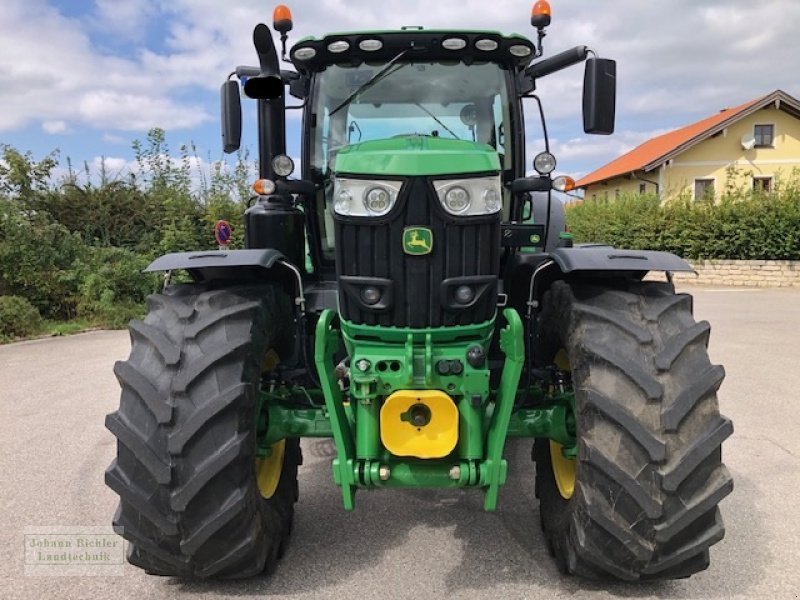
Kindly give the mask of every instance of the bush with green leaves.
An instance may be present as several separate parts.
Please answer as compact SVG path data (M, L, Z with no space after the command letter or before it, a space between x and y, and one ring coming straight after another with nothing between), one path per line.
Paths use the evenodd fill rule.
M132 318L142 316L144 302L147 295L156 291L160 284L161 278L157 275L142 272L149 262L149 258L123 248L90 247L87 251L84 261L74 266L80 280L77 312L80 317L94 317L100 324L114 327L123 326Z
M781 191L771 194L734 193L725 195L717 202L697 202L685 197L676 198L661 204L654 195L625 195L618 199L585 201L567 207L567 223L577 242L605 243L622 248L661 250L671 252L688 259L735 259L800 260L800 194L795 186L788 186Z
M58 181L53 177L59 156L56 151L39 160L0 143L0 294L24 297L48 319L81 319L108 326L124 326L131 317L143 314L145 296L159 287L160 277L140 272L154 258L163 253L215 248L214 226L218 219L229 220L234 231L233 248L243 247L242 218L249 193L248 177L254 171L246 152L240 153L233 167L208 157L209 171L196 170L201 161L193 145L181 145L178 158L171 156L163 129L152 129L143 142L134 142L135 168L115 173L101 160L98 171L84 164L83 172L76 172L67 158L67 175Z
M0 296L0 341L6 341L38 334L43 328L43 320L38 310L27 299L17 296Z
M24 297L48 318L70 318L75 316L80 281L74 265L84 256L86 249L79 235L70 231L61 224L53 222L45 215L22 210L16 202L0 199L0 294L9 294Z

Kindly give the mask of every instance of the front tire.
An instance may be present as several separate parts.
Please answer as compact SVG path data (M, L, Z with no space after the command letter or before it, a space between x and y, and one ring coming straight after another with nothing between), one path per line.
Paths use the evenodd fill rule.
M721 459L721 443L733 432L732 422L719 414L716 392L724 377L723 368L710 364L707 354L709 323L693 321L690 295L675 294L671 285L654 282L572 283L558 282L544 295L536 357L543 364L554 364L560 350L567 353L575 398L578 445L573 494L564 494L557 484L559 461L549 440L536 440L533 450L542 525L551 553L562 571L592 578L613 578L630 581L687 577L709 566L709 548L725 535L717 503L732 491L733 482Z
M106 472L106 482L121 498L113 523L129 543L128 561L152 574L204 578L241 578L271 570L282 553L291 529L294 503L297 499L297 468L301 461L298 439L287 439L283 447L278 482L269 498L264 498L259 489L256 467L255 413L263 360L268 349L285 336L292 312L280 290L270 284L214 290L198 285L182 285L148 298L148 313L144 321L130 322L132 345L129 360L114 365L122 390L119 410L107 416L105 425L118 439L118 456Z

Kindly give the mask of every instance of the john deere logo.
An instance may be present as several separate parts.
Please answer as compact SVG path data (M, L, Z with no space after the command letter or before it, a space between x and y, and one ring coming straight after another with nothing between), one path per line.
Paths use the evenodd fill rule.
M432 230L424 227L406 227L403 233L403 249L406 254L413 255L424 255L432 252L433 242Z

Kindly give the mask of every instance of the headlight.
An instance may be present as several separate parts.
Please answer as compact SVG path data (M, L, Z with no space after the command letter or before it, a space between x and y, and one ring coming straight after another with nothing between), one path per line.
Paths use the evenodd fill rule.
M383 215L388 211L392 203L390 193L386 188L380 186L376 186L367 191L364 202L368 212L374 215Z
M470 208L471 198L469 192L461 186L455 185L447 190L444 196L444 207L452 214L461 214Z
M502 190L499 176L434 181L434 186L442 206L447 213L458 216L472 216L498 213L502 206Z
M355 179L335 178L334 183L334 210L337 214L345 216L368 217L378 217L387 214L395 205L402 183L401 181L375 181Z
M273 169L278 176L287 177L294 171L294 164L291 158L285 155L276 155L272 161L272 165Z
M556 160L554 156L548 152L540 152L534 159L534 168L540 175L546 175L552 172L555 168L556 164Z

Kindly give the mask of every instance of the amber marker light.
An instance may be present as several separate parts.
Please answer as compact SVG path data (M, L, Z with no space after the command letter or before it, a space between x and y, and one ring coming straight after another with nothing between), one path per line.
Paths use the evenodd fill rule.
M531 14L531 24L538 29L541 29L551 24L551 8L549 2L546 0L537 0L533 6Z
M281 33L287 33L292 30L293 24L291 11L287 5L279 5L274 9L273 16L273 26L275 30Z
M253 189L256 194L261 196L265 195L269 195L274 193L276 188L275 184L272 180L268 179L257 179L253 185Z
M568 176L559 176L553 180L552 186L556 191L563 192L568 192L574 190L576 183L574 179Z

